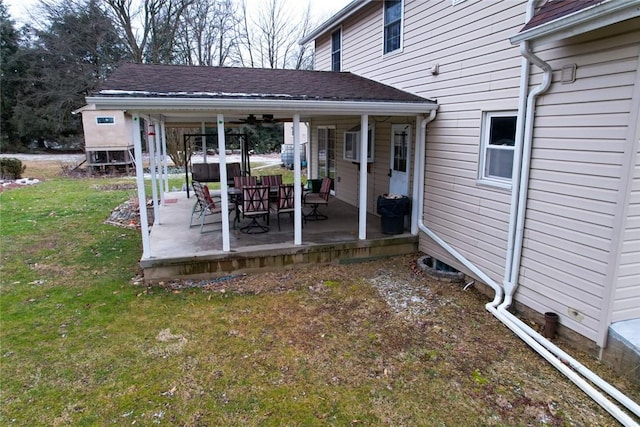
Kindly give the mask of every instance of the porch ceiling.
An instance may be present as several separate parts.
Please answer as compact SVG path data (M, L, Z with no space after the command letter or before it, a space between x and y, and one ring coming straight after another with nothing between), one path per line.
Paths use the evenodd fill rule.
M87 97L87 103L96 105L96 109L116 109L151 115L162 115L166 122L199 122L211 118L217 114L223 114L231 120L251 114L271 114L277 119L289 118L298 113L302 120L321 115L410 115L425 114L437 108L437 102L349 73L290 70L143 64L126 64L116 70L112 75L93 96Z

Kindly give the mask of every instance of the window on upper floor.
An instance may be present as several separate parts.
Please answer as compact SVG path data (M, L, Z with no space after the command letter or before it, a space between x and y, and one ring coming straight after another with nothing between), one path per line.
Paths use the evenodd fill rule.
M384 0L384 54L389 53L401 49L402 33L402 0Z
M479 168L479 180L483 183L503 187L509 187L511 184L513 169L517 115L516 111L509 111L505 112L483 112L482 135Z
M331 59L332 71L341 71L341 48L342 40L341 29L336 29L331 35L331 45L332 43L331 52Z

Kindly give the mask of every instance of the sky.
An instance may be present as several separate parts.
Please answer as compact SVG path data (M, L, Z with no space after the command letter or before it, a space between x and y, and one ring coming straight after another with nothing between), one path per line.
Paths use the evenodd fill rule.
M317 19L319 24L330 17L334 13L338 11L351 2L351 0L305 0L283 0L294 8L302 10L301 6L307 3L311 4L311 8L312 12ZM31 10L38 4L38 0L2 0L8 7L10 15L18 24L29 21L29 10ZM258 5L267 1L265 0L246 0L248 5Z

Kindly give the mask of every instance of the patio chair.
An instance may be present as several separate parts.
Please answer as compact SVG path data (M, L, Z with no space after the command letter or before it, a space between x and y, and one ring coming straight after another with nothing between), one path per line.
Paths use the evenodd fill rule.
M267 186L270 187L276 187L282 185L282 175L266 175L261 177L261 185Z
M243 217L252 219L249 224L240 228L240 231L247 234L254 234L263 233L269 231L268 222L269 224L269 187L263 186L244 186L242 194L242 200L239 207ZM257 217L266 217L267 225L260 224Z
M325 177L322 181L319 193L311 192L306 194L303 201L304 205L310 205L312 208L311 212L304 216L305 222L308 221L324 220L328 219L327 215L323 214L318 211L318 207L321 205L327 206L329 198L331 185L331 178Z
M200 233L203 233L203 230L205 222L205 217L211 215L222 213L222 206L216 205L210 194L208 187L197 181L192 181L192 185L197 199L193 208L189 226L191 228L193 225L194 216L197 216L200 220Z
M291 218L294 211L294 185L278 185L278 197L276 201L271 203L271 211L277 215L278 226L278 230L281 231L280 222L280 214L284 213L288 213Z
M247 186L256 186L257 184L257 178L254 176L235 176L233 177L234 183L234 187L238 189L241 189Z

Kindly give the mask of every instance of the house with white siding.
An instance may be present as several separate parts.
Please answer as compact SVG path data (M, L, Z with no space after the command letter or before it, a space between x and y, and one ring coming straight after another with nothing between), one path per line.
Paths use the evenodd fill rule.
M640 2L636 0L573 1L399 0L385 1L355 0L311 33L301 43L315 43L315 70L352 73L438 102L438 112L422 118L378 115L368 118L367 197L370 211L377 195L392 192L413 197L412 231L419 236L419 249L504 294L501 312L510 306L536 321L549 312L559 315L560 337L595 353L640 383L640 186ZM346 200L359 199L359 153L353 144L363 132L359 119L324 116L310 119L311 177L334 177L336 197Z

